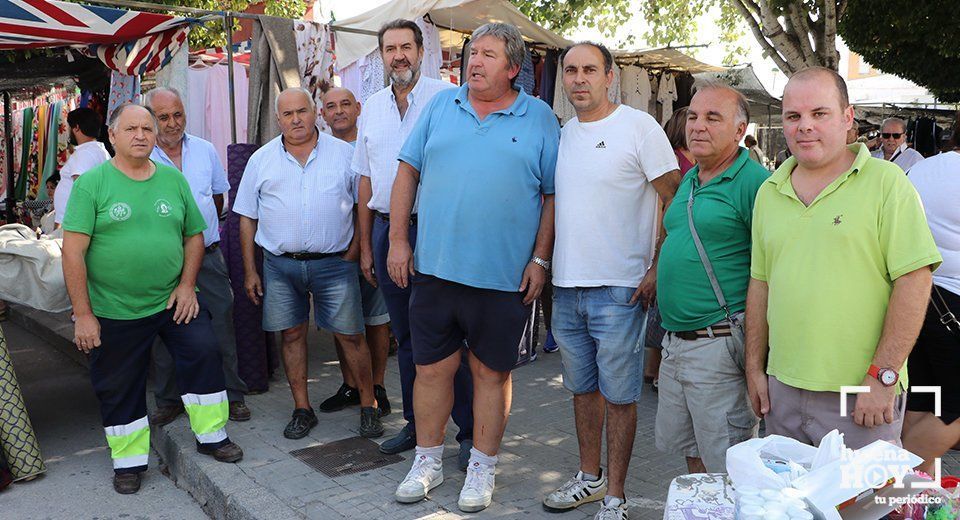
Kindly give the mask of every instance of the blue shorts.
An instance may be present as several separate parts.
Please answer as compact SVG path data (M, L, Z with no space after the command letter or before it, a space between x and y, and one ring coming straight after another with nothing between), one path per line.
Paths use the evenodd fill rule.
M612 404L628 404L640 400L643 376L643 357L642 340L645 336L646 314L639 302L629 303L636 288L604 286L606 287L572 288L554 287L553 302L552 332L561 352L564 386L575 394L586 394L599 390L605 399Z
M263 331L282 331L308 321L312 295L316 325L335 333L350 335L363 334L364 328L358 270L358 264L336 256L315 260L300 260L274 255L265 251L263 271L264 294L263 301Z
M390 322L390 318L385 299L379 288L372 286L362 275L359 278L363 318L365 326L376 326L386 324Z

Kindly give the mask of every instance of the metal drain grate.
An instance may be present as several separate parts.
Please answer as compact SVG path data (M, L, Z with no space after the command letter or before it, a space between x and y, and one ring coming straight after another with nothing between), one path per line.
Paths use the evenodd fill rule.
M290 454L305 464L331 478L362 472L387 466L405 460L400 455L388 455L378 452L379 445L371 440L358 436L332 442L322 445L293 450Z

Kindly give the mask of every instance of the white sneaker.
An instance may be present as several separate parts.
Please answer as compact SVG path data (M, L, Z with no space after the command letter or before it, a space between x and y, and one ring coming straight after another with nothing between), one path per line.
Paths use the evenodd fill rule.
M414 503L424 499L429 491L440 485L443 481L442 462L438 459L424 455L419 455L415 459L412 467L404 479L399 485L395 493L396 500L401 503Z
M584 481L584 473L580 471L542 501L544 509L550 512L560 512L572 509L586 503L602 500L607 490L607 478L601 468L599 480L593 481Z
M626 503L618 498L612 500L609 504L602 502L599 510L593 520L628 520L628 511Z
M464 512L477 512L482 510L489 506L492 500L492 495L495 485L495 466L490 466L477 462L473 462L468 466L465 482L459 496L458 505L460 510Z

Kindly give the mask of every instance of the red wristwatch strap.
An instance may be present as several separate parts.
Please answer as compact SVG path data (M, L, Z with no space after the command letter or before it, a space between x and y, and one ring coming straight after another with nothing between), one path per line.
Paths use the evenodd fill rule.
M879 380L879 373L880 367L877 366L873 364L872 363L869 367L868 371L868 375L874 378L875 379Z

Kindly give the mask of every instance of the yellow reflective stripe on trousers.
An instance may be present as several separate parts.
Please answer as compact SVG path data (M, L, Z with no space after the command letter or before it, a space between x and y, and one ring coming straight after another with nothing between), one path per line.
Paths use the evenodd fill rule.
M125 425L108 426L104 428L108 445L111 450L111 455L114 469L130 468L147 465L149 449L149 427L148 420L146 416Z
M226 390L210 394L183 394L181 398L188 414L192 431L200 442L206 444L218 442L227 438L225 428L229 415L229 405Z

